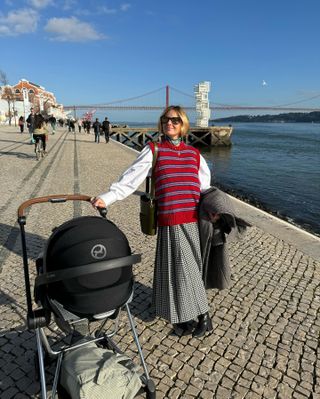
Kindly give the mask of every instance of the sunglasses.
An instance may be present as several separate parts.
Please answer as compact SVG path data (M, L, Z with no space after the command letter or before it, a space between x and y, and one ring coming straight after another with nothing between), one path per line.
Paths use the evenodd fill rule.
M177 125L181 123L182 123L182 119L179 117L170 117L165 116L161 117L161 123L163 124L167 124L170 119L173 125Z

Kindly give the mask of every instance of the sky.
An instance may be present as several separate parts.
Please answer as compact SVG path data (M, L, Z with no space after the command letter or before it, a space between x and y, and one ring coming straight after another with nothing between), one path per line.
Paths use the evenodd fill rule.
M165 105L165 85L170 86L170 102L187 106L194 105L193 93L194 85L202 81L211 81L210 104L270 106L289 104L315 108L320 107L320 54L319 50L320 28L320 0L197 0L123 0L0 0L0 69L6 73L11 85L23 78L36 83L55 94L57 101L65 105L102 104L152 93L122 105ZM115 120L133 120L148 121L158 117L158 113L137 111L123 114L118 111L110 116ZM225 111L215 111L213 117L229 116ZM230 114L253 113L248 111L234 112Z

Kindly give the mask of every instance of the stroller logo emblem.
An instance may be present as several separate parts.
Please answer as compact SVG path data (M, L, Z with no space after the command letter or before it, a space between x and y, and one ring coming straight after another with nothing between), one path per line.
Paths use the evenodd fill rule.
M105 246L101 244L96 244L91 250L91 254L93 258L99 260L105 258L107 253L106 248Z

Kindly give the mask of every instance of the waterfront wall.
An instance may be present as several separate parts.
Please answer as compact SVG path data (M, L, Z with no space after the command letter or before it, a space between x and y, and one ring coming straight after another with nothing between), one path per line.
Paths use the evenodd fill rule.
M212 127L202 128L191 127L187 139L187 143L198 146L232 146L231 137L233 129L231 126L216 126ZM117 141L135 148L142 149L147 142L158 140L159 134L156 127L117 127L111 129L111 136Z

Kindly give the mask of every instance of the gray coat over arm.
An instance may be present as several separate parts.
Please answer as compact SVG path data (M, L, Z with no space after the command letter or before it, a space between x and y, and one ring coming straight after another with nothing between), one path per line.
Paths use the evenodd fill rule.
M231 271L226 238L230 239L239 239L240 237L250 225L244 220L235 216L235 212L230 199L224 192L213 186L201 194L199 209L199 227L202 257L203 261L203 280L206 288L216 288L221 290L229 287L231 280ZM215 214L219 214L220 218L217 222L213 223L209 217L208 213Z

